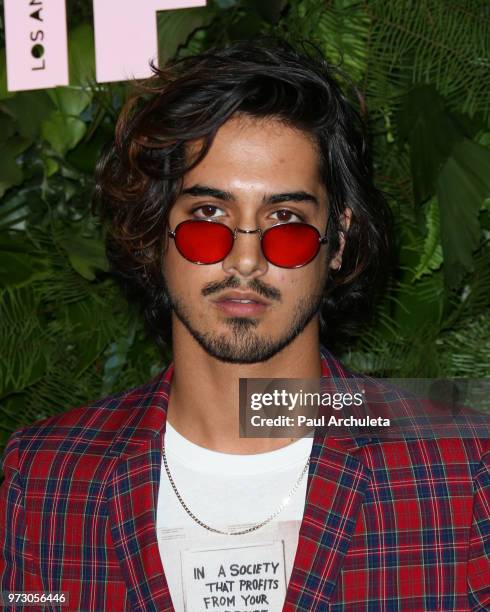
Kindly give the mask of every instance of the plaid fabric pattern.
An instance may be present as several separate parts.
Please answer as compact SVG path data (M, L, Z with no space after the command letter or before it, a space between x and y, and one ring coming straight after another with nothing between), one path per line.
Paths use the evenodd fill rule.
M490 611L490 445L488 440L451 438L435 440L387 441L324 438L317 434L312 450L306 503L295 560L283 612L442 611ZM89 612L171 612L173 608L158 549L155 527L157 498L161 467L161 452L172 369L171 365L162 376L146 385L48 419L17 431L10 439L3 458L4 482L0 490L0 591L69 592L69 606L44 606L45 610ZM323 376L351 377L328 352L322 351Z

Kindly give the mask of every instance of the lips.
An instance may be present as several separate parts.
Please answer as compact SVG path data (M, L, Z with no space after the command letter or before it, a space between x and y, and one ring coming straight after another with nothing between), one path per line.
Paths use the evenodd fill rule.
M214 302L217 308L226 314L233 316L251 316L260 314L266 309L270 302L268 302L254 293L247 292L231 291L220 295Z
M266 305L268 302L264 299L259 296L255 293L247 292L234 291L230 291L223 294L219 296L216 301L225 301L248 302L253 302Z

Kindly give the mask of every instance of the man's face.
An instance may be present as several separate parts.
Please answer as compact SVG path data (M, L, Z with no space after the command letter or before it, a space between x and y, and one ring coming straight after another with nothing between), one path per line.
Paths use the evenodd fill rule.
M168 239L163 270L169 296L173 309L173 325L190 333L209 354L223 361L235 363L253 363L267 360L284 348L309 325L318 326L317 314L327 275L327 247L322 245L317 256L303 267L292 269L277 267L266 260L261 250L259 235L238 233L231 251L222 262L209 265L198 265L187 260L178 252L174 240ZM318 153L315 145L306 134L272 119L257 120L247 117L235 117L220 128L206 158L184 176L182 192L169 214L169 227L173 231L180 222L190 219L208 219L225 224L232 229L265 229L275 224L303 221L317 228L322 237L325 233L327 222L327 197L325 188L320 179Z

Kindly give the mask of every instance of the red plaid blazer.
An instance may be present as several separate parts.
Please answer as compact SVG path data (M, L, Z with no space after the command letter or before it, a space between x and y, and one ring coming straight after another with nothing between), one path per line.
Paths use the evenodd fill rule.
M312 450L306 503L295 560L283 612L370 611L490 611L490 450L488 440L451 438L435 440L383 441L323 438L317 434ZM161 455L172 366L162 376L149 384L23 428L11 437L2 460L5 479L0 492L0 591L69 592L69 605L63 608L46 605L46 610L110 612L129 611L173 611L173 607L159 553L155 529L157 496L161 471ZM326 351L323 355L324 375L351 376Z

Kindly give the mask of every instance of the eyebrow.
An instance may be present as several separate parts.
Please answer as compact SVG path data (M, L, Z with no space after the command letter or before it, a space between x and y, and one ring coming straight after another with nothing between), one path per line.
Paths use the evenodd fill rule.
M263 201L266 204L274 204L284 202L312 202L317 208L319 205L318 199L310 193L300 190L299 191L287 192L264 196ZM185 189L180 193L183 195L189 195L195 197L212 197L222 201L235 201L236 199L230 191L225 191L209 186L197 184L193 186Z
M224 191L211 187L197 184L193 186L182 191L182 195L189 195L195 197L212 197L224 201L231 201L236 200L231 192Z

